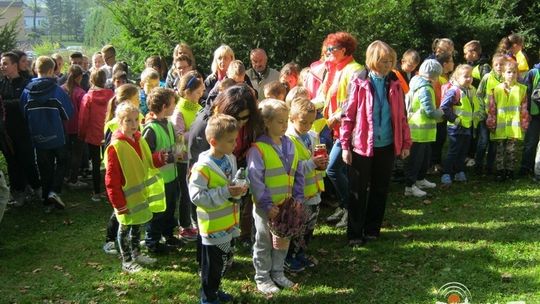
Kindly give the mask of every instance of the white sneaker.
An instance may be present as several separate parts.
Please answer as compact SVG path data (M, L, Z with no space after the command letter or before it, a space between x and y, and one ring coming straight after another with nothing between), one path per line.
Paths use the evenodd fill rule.
M153 258L143 254L140 254L136 256L134 260L138 263L144 265L149 265L153 264L158 260L155 258Z
M274 294L280 292L280 290L275 284L272 280L271 280L260 283L257 283L257 289L261 292L268 295L270 294Z
M338 228L346 228L348 224L348 211L346 210L344 210L343 214L339 222L337 223L335 227Z
M123 262L122 265L122 270L125 272L130 274L138 272L142 270L143 268L137 263L133 261L129 261L131 262Z
M436 187L436 184L428 181L429 180L424 179L423 180L417 181L416 181L415 185L420 189L431 189Z
M416 185L412 185L412 187L405 187L405 196L423 197L426 196L427 193L418 188Z
M111 241L104 243L103 247L104 252L107 254L115 255L118 254L118 250L115 247L115 242Z
M54 205L57 209L65 209L65 205L58 194L52 191L48 193L48 201Z
M283 274L279 276L274 278L274 276L272 279L276 285L281 287L284 288L290 288L294 286L294 283L287 278L283 275Z
M338 221L342 218L345 211L345 209L340 207L337 207L334 213L328 217L326 219L327 222L334 222Z
M467 158L465 161L466 167L474 167L476 165L475 160L476 159L471 158Z

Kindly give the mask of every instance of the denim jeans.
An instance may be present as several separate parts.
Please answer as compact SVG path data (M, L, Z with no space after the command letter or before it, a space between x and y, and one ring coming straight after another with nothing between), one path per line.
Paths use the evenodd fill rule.
M489 139L489 131L486 125L485 121L481 121L478 125L476 131L477 145L475 157L475 166L476 170L483 170L484 166L484 160L487 149L486 168L488 172L493 170L495 160L496 150L496 146L491 143Z
M410 187L417 181L425 179L429 164L431 152L431 142L413 142L410 151L409 157L405 159L405 186Z
M340 200L340 207L346 208L348 204L348 186L347 167L343 161L342 156L342 149L340 141L336 140L330 152L329 157L329 163L326 172L334 187L335 188Z
M443 173L453 175L454 173L463 172L465 171L465 160L469 147L471 136L462 134L458 134L456 135L448 135L449 147L448 146L447 158L444 160Z

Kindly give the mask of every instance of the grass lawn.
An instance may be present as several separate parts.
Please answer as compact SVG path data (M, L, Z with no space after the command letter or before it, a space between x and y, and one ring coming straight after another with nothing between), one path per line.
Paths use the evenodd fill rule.
M380 239L357 249L347 248L344 232L321 223L310 251L320 262L318 266L290 278L299 283L297 288L285 291L269 300L271 303L432 303L443 300L436 291L447 282L459 282L468 287L472 296L471 303L507 303L511 301L524 301L528 303L540 303L540 191L537 185L528 180L500 183L473 179L466 184L455 184L449 189L436 189L428 200L404 198L402 186L394 184L389 200L383 232ZM104 254L101 248L104 239L105 227L111 208L105 203L91 202L89 191L67 192L62 196L69 207L64 211L46 215L38 204L30 204L22 208L7 211L0 226L0 303L197 303L199 283L194 244L189 244L178 253L160 258L156 266L135 275L121 274L119 258ZM234 295L237 303L266 303L268 299L257 292L253 280L254 271L249 250L243 249L236 255L234 268L224 276L223 288ZM324 207L322 217L328 215L332 210Z

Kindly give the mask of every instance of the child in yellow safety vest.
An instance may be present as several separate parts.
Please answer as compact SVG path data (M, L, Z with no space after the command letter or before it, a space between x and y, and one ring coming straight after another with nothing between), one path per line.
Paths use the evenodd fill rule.
M176 106L177 97L175 93L172 89L162 88L158 87L153 89L148 96L147 101L149 112L148 117L151 118L145 125L142 133L149 146L151 151L159 151L167 153L168 157L164 166L160 167L160 172L165 184L166 210L162 213L155 215L146 228L145 242L149 252L156 253L166 253L177 247L182 246L183 242L174 236L174 229L177 225L177 221L174 216L178 194L177 172L176 165L177 152L175 151L176 139L172 124L168 119L172 114ZM165 244L160 243L161 237L165 237Z
M426 176L429 165L431 150L431 144L436 141L437 125L437 121L442 119L443 114L441 110L436 108L436 100L432 82L437 81L443 70L438 61L434 59L427 59L421 65L419 71L419 75L413 77L410 83L410 89L406 99L407 104L408 122L411 134L412 144L409 157L405 159L404 174L405 172L405 195L409 196L422 197L426 195L425 189L435 188L437 184L427 181Z
M290 289L294 284L284 274L284 261L287 254L288 246L273 246L273 239L269 227L269 221L278 215L280 206L287 199L291 198L296 201L304 201L304 174L302 164L292 140L285 135L288 126L289 110L285 102L274 99L265 99L258 104L265 126L265 134L259 136L247 154L248 177L254 204L253 216L256 229L255 242L253 248L253 263L256 271L255 278L258 290L266 294L275 294L281 290L275 285Z
M475 160L475 172L480 175L484 170L488 173L492 173L495 159L495 145L492 144L489 139L489 131L486 125L486 121L489 103L489 98L493 93L494 88L502 82L502 70L507 59L505 55L497 54L492 57L492 66L493 68L489 73L485 74L479 84L477 91L477 96L479 99L481 115L475 136L477 137L477 142ZM484 159L487 151L487 159L485 169L484 167Z
M106 166L105 184L109 200L114 208L119 224L117 232L118 247L122 258L122 268L125 272L132 273L142 270L140 264L153 264L156 260L140 253L139 243L140 235L140 226L151 220L154 212L159 212L165 209L163 180L159 177L159 170L155 167L163 164L162 155L158 153L152 154L146 142L139 132L139 109L128 103L121 103L115 111L118 122L118 130L113 133L111 143L107 148L105 160Z
M171 117L171 121L174 127L175 132L177 149L180 154L176 164L178 172L178 180L180 188L179 213L179 237L185 241L196 241L198 233L197 230L195 208L192 208L192 204L189 196L187 184L188 168L187 146L191 127L202 107L198 102L204 93L205 88L203 80L197 71L190 71L181 76L178 82L178 93L180 97L176 107Z
M231 257L232 239L240 235L239 226L239 220L240 206L234 198L244 195L247 190L247 185L232 185L234 175L237 169L236 159L233 154L239 127L237 120L231 116L223 114L216 114L209 119L205 132L206 138L210 145L210 149L200 154L197 162L193 165L189 182L189 194L192 201L197 207L197 218L201 240L200 256L201 284L201 303L216 303L232 301L232 296L220 290L220 282Z
M308 98L298 98L292 100L288 128L286 135L293 141L299 156L299 160L302 161L303 167L305 185L304 188L304 195L305 233L301 236L292 240L285 262L285 266L289 272L298 272L303 270L307 267L314 267L315 263L305 255L305 250L312 239L319 212L319 205L321 201L321 194L324 190L324 183L323 179L324 171L328 163L328 156L326 152L320 155L315 153L315 149L319 142L318 134L314 131L310 130L316 118L317 110L315 105Z
M139 95L137 86L130 84L125 84L116 88L114 95L108 102L103 129L104 135L104 147L106 148L111 142L112 136L119 126L118 118L115 116L115 112L118 105L122 103L129 103L139 110ZM113 213L109 220L107 227L105 243L102 248L106 254L117 255L118 253L115 243L118 227L118 222L115 214ZM141 130L141 124L143 124L144 118L139 111L139 130ZM94 120L98 116L92 116Z
M447 121L447 130L449 145L447 156L443 164L443 174L441 177L442 184L447 186L451 184L453 175L455 181L462 182L468 181L464 172L465 166L465 159L467 155L472 137L480 119L481 115L480 106L475 89L472 85L472 66L465 64L458 66L452 76L451 84L442 99L441 108Z
M508 179L512 179L514 175L515 152L517 141L523 140L524 135L530 120L530 116L527 109L527 87L517 82L518 76L518 63L513 60L507 60L504 66L503 73L504 82L496 86L489 100L489 108L488 117L486 123L490 131L490 140L495 143L497 147L496 158L496 180L501 181Z

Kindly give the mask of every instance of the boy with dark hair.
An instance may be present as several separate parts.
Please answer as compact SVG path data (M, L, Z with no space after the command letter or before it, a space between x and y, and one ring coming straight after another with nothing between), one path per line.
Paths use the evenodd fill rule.
M20 75L18 64L19 58L14 52L7 52L2 54L0 61L0 70L3 75L0 79L0 96L3 101L2 107L0 107L0 117L3 127L0 133L0 147L6 160L10 188L15 206L22 206L25 202L27 183L31 186L38 197L41 197L39 177L35 161L35 155L24 118L20 111L20 98L23 91L28 82L28 80Z
M83 61L83 54L80 52L75 52L70 55L70 65L79 65L82 69ZM82 89L87 93L90 87L89 77L89 73L83 70L82 81L81 79L80 85ZM67 73L62 76L62 77L58 79L58 85L62 86L63 85L67 82L67 77L68 77Z
M73 115L73 107L69 97L61 87L57 85L54 76L54 62L50 57L40 56L36 61L36 66L38 77L28 84L21 95L21 109L26 118L31 139L36 150L37 162L41 177L42 191L42 197L46 206L45 212L51 212L53 207L64 209L65 205L60 197L66 166L67 158L65 132L63 123Z

